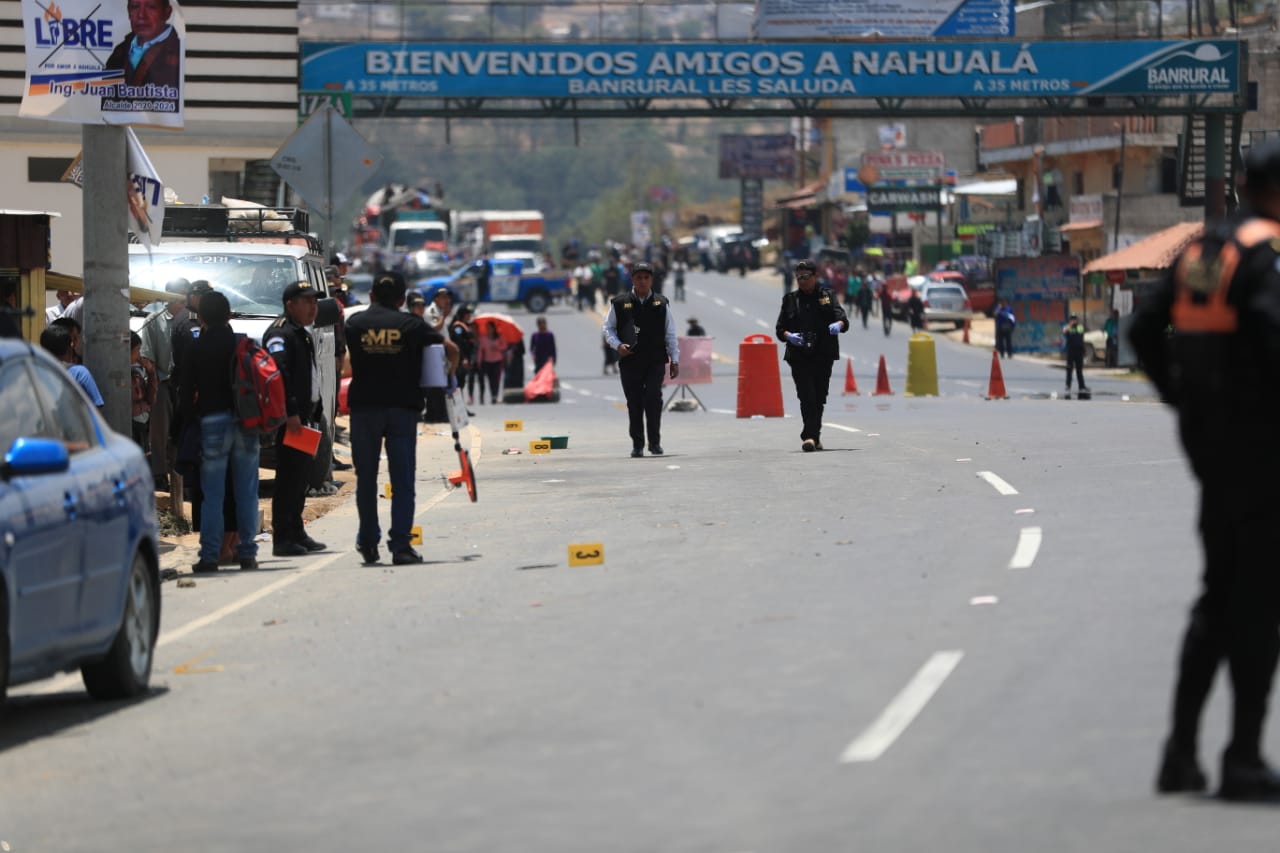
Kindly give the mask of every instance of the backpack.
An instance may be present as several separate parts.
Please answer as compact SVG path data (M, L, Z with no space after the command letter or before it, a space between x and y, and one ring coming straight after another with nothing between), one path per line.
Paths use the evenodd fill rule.
M242 428L259 430L264 433L274 432L287 421L284 379L272 356L264 349L246 335L238 335L232 362L231 379L235 415Z

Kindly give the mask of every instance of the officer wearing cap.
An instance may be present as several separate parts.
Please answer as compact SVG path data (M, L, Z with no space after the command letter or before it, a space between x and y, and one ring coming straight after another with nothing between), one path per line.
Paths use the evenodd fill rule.
M1213 225L1181 254L1156 294L1140 303L1130 331L1131 340L1162 400L1177 408L1180 438L1201 489L1199 525L1205 556L1202 593L1193 606L1183 641L1173 699L1172 724L1155 785L1161 793L1204 790L1208 781L1197 760L1200 715L1221 662L1228 662L1234 699L1231 739L1222 756L1218 795L1231 800L1280 800L1280 778L1260 754L1263 728L1280 645L1280 573L1276 569L1270 534L1280 521L1274 486L1280 479L1280 406L1275 398L1280 375L1280 140L1252 147L1245 161L1244 195L1248 210L1225 223Z
M456 366L458 349L429 327L419 314L399 310L405 299L405 282L398 273L388 272L377 278L371 290L371 307L348 320L348 336L353 378L348 393L352 455L356 472L356 500L359 519L356 547L366 564L378 563L381 533L378 514L377 482L379 461L385 443L391 486L391 523L387 540L394 564L420 564L424 558L411 546L411 528L414 514L417 425L424 401L421 385L424 349L431 344L445 343L451 372Z
M212 285L206 280L198 280L187 285L185 279L177 279L165 286L171 292L186 292L186 316L178 319L172 324L171 338L170 342L175 372L181 372L181 366L188 344L200 335L201 326L198 314L200 299L203 294L213 291Z
M603 327L605 344L618 352L620 377L629 412L629 431L633 446L631 457L642 457L646 438L651 455L662 455L661 437L662 385L669 359L671 379L678 378L679 347L668 299L652 292L653 268L648 262L636 262L631 270L632 290L610 299L610 308Z
M800 405L803 424L801 434L803 451L810 452L823 449L820 438L824 408L828 393L833 364L839 357L839 345L837 335L848 330L849 324L844 311L830 289L817 286L816 265L807 259L795 263L794 274L797 288L784 294L776 325L776 337L786 343L785 358L790 367Z
M285 444L286 434L298 432L303 426L320 427L322 419L320 370L316 360L316 345L308 329L316 320L319 294L309 281L301 280L284 287L283 296L284 313L274 321L263 336L262 344L274 358L284 380L287 420L276 434L276 475L272 499L273 556L297 556L323 550L326 546L310 537L305 531L302 517L312 460L311 456Z
M1063 343L1066 359L1065 390L1069 393L1071 389L1073 369L1078 380L1078 391L1085 395L1090 391L1084 383L1083 368L1085 352L1085 327L1080 323L1078 314L1071 313L1068 322L1062 329Z
M199 280L189 283L184 279L177 279L166 285L166 290L176 293L183 291L186 295L185 316L178 316L171 325L170 341L173 369L170 375L175 404L174 426L171 430L171 437L180 437L185 426L181 419L176 416L176 401L181 399L182 390L178 381L183 372L183 367L191 344L200 336L202 328L198 314L201 297L214 289L208 280Z

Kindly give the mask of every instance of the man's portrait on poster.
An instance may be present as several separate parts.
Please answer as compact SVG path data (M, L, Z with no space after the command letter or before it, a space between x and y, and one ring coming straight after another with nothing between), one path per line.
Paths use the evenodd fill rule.
M181 48L179 34L169 22L173 11L171 0L126 0L131 33L113 49L104 69L123 71L123 79L115 84L114 96L103 97L102 110L137 112L173 112L177 110L181 72Z

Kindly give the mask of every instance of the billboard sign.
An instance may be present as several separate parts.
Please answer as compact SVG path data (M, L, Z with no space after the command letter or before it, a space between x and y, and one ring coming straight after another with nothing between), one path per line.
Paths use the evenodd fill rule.
M756 135L720 134L719 178L725 178L794 180L796 168L795 137L789 134Z
M345 91L370 97L637 98L704 99L709 97L848 98L980 96L989 98L1072 97L1099 95L1241 94L1241 42L1197 39L1187 41L811 43L616 43L554 44L496 43L301 42L301 91Z
M186 26L177 1L136 16L133 28L125 0L60 0L56 3L22 0L26 75L19 116L83 124L146 125L179 129L183 128Z
M874 3L852 3L844 0L757 0L754 26L756 38L869 37L891 37L926 38L938 36L959 37L1009 37L1015 34L1014 0L880 0Z
M913 212L941 210L943 206L942 201L942 188L938 186L877 186L867 188L866 203L869 210L877 212Z
M939 151L917 151L895 150L893 151L867 151L862 156L861 161L864 168L871 168L877 176L876 180L888 182L908 180L919 181L940 181L945 169L945 155Z
M1067 320L1069 300L1081 296L1081 262L1077 256L1047 255L1033 258L1018 257L998 259L995 263L995 277L997 297L1008 302L1013 309L1017 320L1013 340L1014 347L1020 352L1057 352L1062 346L1062 329Z

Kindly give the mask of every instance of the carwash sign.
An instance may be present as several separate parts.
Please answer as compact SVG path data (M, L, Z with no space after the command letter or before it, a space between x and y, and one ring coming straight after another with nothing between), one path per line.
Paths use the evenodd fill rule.
M330 90L370 96L545 98L862 97L999 97L1240 93L1243 44L1225 40L1184 41L979 43L791 44L612 44L302 43L302 91Z

